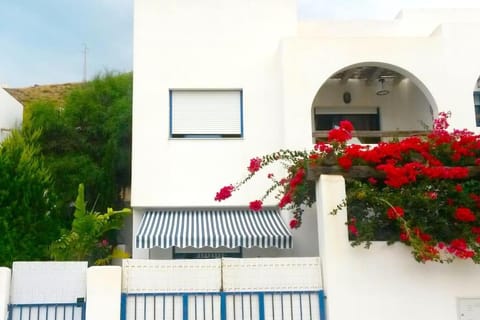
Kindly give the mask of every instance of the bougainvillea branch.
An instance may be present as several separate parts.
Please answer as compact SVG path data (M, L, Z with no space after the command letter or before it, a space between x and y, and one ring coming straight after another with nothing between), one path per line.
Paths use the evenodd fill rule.
M346 179L346 199L333 210L332 215L346 207L348 214L347 225L352 245L364 244L368 248L373 240L384 240L390 243L401 242L410 247L416 261L452 262L455 258L468 259L480 263L480 158L480 137L467 130L448 130L450 113L440 113L434 121L432 132L426 136L414 136L373 145L347 144L355 130L349 121L341 121L339 126L329 132L328 141L317 143L311 151L297 151L281 150L272 154L251 159L248 169L248 175L238 183L224 187L217 193L215 200L223 201L261 170L274 163L282 162L286 169L286 176L278 180L269 174L272 185L261 198L250 203L251 210L260 210L265 199L274 193L279 207L291 210L293 218L290 222L290 228L300 228L305 207L309 207L315 202L315 180L318 174L343 174Z

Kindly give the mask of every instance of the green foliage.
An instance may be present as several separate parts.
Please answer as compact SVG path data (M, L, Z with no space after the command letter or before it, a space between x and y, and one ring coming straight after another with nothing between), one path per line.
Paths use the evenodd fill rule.
M125 217L131 213L130 209L123 209L116 212L110 208L105 213L101 213L87 210L83 183L78 186L78 194L75 203L75 207L74 218L71 230L65 230L60 238L52 243L50 247L50 254L53 259L64 261L68 260L79 261L88 261L92 264L108 264L112 257L113 249L107 238L110 231L121 229Z
M109 72L98 76L93 80L72 90L66 100L65 105L60 106L48 101L38 101L32 104L30 113L26 115L25 127L31 130L41 130L39 141L42 153L47 161L48 167L52 174L55 189L59 196L59 206L63 212L67 214L64 218L67 225L71 220L71 209L70 205L75 197L77 187L81 182L90 187L85 197L89 203L95 203L98 210L105 210L109 206L117 207L123 204L121 197L121 191L125 188L130 186L131 138L132 73L116 74Z
M58 236L59 232L55 193L52 190L52 182L50 174L43 161L36 143L39 133L35 131L27 132L14 131L0 146L0 265L10 266L14 260L42 260L48 258L48 244Z

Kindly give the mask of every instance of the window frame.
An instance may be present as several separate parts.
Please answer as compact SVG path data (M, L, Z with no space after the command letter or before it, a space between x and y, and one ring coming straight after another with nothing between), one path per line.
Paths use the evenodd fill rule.
M473 93L474 103L475 121L476 127L480 127L480 91L474 91ZM477 103L478 101L478 105Z
M169 88L169 138L172 139L244 139L244 96L243 89L239 88L214 88L204 89L176 88ZM238 103L239 109L239 124L240 128L239 133L230 134L218 133L174 133L174 96L175 92L204 92L208 93L223 92L234 92L239 94L239 99Z

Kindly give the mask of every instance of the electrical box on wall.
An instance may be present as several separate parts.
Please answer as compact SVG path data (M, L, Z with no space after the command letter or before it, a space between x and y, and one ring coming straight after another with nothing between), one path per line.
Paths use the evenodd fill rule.
M457 306L458 320L480 320L480 297L478 298L457 298Z

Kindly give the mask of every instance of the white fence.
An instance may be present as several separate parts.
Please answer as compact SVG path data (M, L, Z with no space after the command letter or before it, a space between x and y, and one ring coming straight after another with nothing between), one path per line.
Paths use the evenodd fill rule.
M369 250L351 247L348 239L346 210L342 210L335 217L329 214L345 196L345 183L341 176L321 176L317 186L317 205L320 252L321 258L225 259L221 260L124 260L123 271L118 267L89 268L87 272L86 320L118 320L121 314L125 320L176 319L260 319L324 319L325 309L328 319L337 320L358 319L384 320L422 319L449 320L454 319L465 320L480 319L480 267L468 261L457 261L451 264L418 263L412 258L408 248L401 244L389 246L384 242L375 242ZM5 320L7 305L9 301L10 269L0 267L0 320ZM60 278L50 277L47 286ZM67 287L71 285L65 281L61 285ZM323 291L329 300L324 302Z
M0 320L82 320L87 319L118 320L120 316L121 268L112 266L87 268L87 262L14 262L12 271L8 268L0 267ZM87 295L90 301L86 303Z
M225 258L219 259L190 261L186 260L124 260L123 267L122 320L209 319L214 320L239 319L246 320L279 319L290 320L299 319L324 320L324 306L320 262L318 258L261 258L245 259Z

